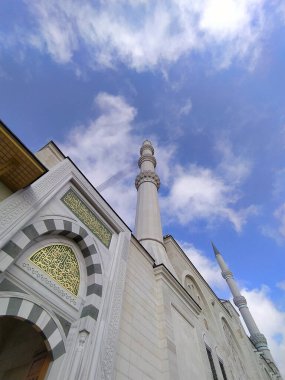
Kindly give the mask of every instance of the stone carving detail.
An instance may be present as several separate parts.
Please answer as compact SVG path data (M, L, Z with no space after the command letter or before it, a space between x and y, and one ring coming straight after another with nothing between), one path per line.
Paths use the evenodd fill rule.
M150 141L146 140L145 140L140 150L140 154L141 156L143 154L143 150L146 149L148 149L152 151L152 154L154 154L154 149Z
M267 348L267 341L264 335L260 333L255 333L250 336L250 338L254 345L257 349L263 347L263 348Z
M17 220L28 210L30 206L35 204L39 199L45 195L58 183L62 181L62 179L66 177L66 174L70 172L70 167L68 161L63 161L58 167L50 171L27 188L14 194L9 198L9 202L2 202L0 206L0 212L1 216L0 223L0 231L4 231L10 224Z
M158 190L160 186L160 180L158 175L152 171L144 171L137 175L135 182L136 189L138 189L140 185L144 182L150 182L154 183Z
M55 293L59 295L59 296L63 298L71 304L75 306L76 306L77 302L76 298L71 295L71 294L64 291L61 286L58 286L54 281L43 274L27 263L25 262L21 264L23 268L39 281L49 288Z
M223 278L227 280L228 278L232 278L233 276L232 272L229 270L225 270L227 271L222 271L222 274Z
M138 161L138 164L139 168L140 168L143 162L146 161L151 161L153 164L155 168L157 163L155 157L151 155L143 155L145 156L141 156Z
M69 374L68 379L76 380L82 378L82 373L83 369L84 369L82 365L83 363L84 352L87 340L88 340L89 333L85 330L81 330L79 333L76 349L74 355L71 366Z
M108 229L97 217L86 205L71 188L64 195L61 199L64 204L74 213L74 215L78 217L82 223L86 225L93 234L108 248L111 242L112 234Z
M79 288L80 282L80 274L78 262L76 257L73 251L69 246L62 244L52 244L42 248L30 256L29 260L47 274L58 283L67 290L76 296L78 295Z
M126 273L126 263L121 260L117 280L115 291L112 302L112 308L110 314L112 316L108 324L108 331L107 340L105 348L104 353L102 364L101 380L112 380L113 368L115 359L116 349L116 343L118 336L120 323L120 319L125 281ZM122 248L123 253L127 251L127 245L128 243L126 239Z
M238 308L243 307L247 305L247 302L244 296L235 296L233 299L233 300L235 304Z

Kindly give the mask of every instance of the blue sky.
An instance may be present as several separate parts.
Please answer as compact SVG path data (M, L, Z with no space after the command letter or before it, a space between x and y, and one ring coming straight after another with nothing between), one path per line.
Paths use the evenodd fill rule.
M230 297L214 261L210 243L212 239L224 256L246 294L260 329L264 332L279 363L285 355L285 121L285 2L278 0L205 0L193 3L184 0L157 2L143 0L75 1L3 1L0 8L0 95L1 119L34 152L52 139L70 156L96 187L121 170L123 177L101 193L132 228L134 219L136 193L133 183L137 172L136 161L142 141L149 137L154 143L162 185L160 195L164 233L172 234L221 297Z

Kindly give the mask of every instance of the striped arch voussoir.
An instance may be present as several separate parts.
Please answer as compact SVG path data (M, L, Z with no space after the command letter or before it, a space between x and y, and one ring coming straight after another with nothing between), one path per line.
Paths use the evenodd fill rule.
M30 301L21 298L15 297L0 297L0 316L8 316L15 317L19 319L27 321L33 324L38 331L43 335L47 349L52 356L53 360L55 360L65 353L65 345L60 331L57 324L54 320L43 308L36 304Z
M87 286L86 301L81 317L89 316L96 320L99 312L99 307L101 302L102 292L102 271L99 256L93 243L93 239L85 229L76 223L67 220L59 219L46 219L29 225L25 227L18 233L4 246L0 252L0 272L4 272L14 261L22 251L26 248L37 238L43 235L60 235L72 239L79 246L85 261L87 276Z

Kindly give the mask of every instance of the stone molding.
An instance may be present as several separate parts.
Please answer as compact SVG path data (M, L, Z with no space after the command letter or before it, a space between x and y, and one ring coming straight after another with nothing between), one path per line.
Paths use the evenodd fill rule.
M159 190L160 185L160 181L159 177L155 172L151 171L143 171L137 175L135 182L136 189L138 190L139 187L142 183L147 182L152 182Z
M101 196L94 191L94 187L89 183L68 158L61 162L36 181L26 188L18 191L0 203L0 247L6 243L15 233L31 220L34 215L45 205L70 181L74 181L78 189L82 189L89 194L91 206L95 204L100 204L100 216L105 220L112 220L112 225L116 232L124 231L127 227L124 222L120 220L108 204L102 200Z
M150 149L152 152L153 155L154 153L154 149L150 141L146 140L146 142L145 140L141 148L140 149L140 154L143 155L143 151L146 149Z
M20 218L32 206L34 210L37 204L44 195L47 202L48 199L46 197L49 192L61 182L66 182L70 177L70 163L66 160L61 163L36 181L27 188L19 191L15 193L5 200L0 203L0 235L9 226Z
M166 282L175 292L186 304L190 306L195 315L199 315L200 314L202 309L189 293L187 291L175 278L165 266L164 264L160 264L156 266L154 266L154 273L156 280L162 280Z
M256 333L251 335L250 334L250 338L255 347L259 350L261 348L268 349L267 342L266 338L265 337L262 333Z
M237 296L233 297L234 304L240 309L242 307L243 307L247 306L247 302L245 298L246 297L239 295L241 296Z
M70 304L75 307L77 306L77 301L76 297L72 295L68 292L66 291L52 279L50 278L46 275L32 266L28 263L24 261L21 265L23 269L43 284L60 297L65 299Z
M123 299L123 294L125 285L126 275L126 263L128 255L128 247L129 241L125 237L122 246L122 259L120 260L119 269L117 273L116 282L114 291L111 302L112 306L109 315L111 316L108 322L108 329L106 339L106 343L102 357L102 363L101 380L112 380L113 376L114 369L117 349L117 342L119 334L120 323L122 307Z
M225 280L230 279L228 278L233 278L233 273L229 270L224 270L223 272L222 270L222 275Z
M154 169L155 168L157 164L156 159L153 155L148 155L150 154L142 156L141 156L138 161L138 165L140 169L142 164L142 163L146 161L150 161L154 165Z
M65 344L61 333L57 323L51 315L39 305L31 301L22 298L18 297L0 297L0 302L1 316L10 316L18 318L22 320L26 320L34 325L41 331L45 338L45 343L49 352L51 353L53 360L55 360L65 353Z

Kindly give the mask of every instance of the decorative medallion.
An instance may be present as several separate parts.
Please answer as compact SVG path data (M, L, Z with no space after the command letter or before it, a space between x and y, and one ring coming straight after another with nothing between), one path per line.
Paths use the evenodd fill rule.
M53 244L42 248L34 253L29 259L29 260L47 274L54 280L64 288L73 294L77 296L78 294L80 282L80 276L79 265L76 257L74 252L69 246L62 244Z
M66 206L75 214L75 216L79 218L81 222L85 224L85 225L108 249L111 241L112 234L107 228L96 216L77 195L72 189L69 189L64 195L61 199Z

